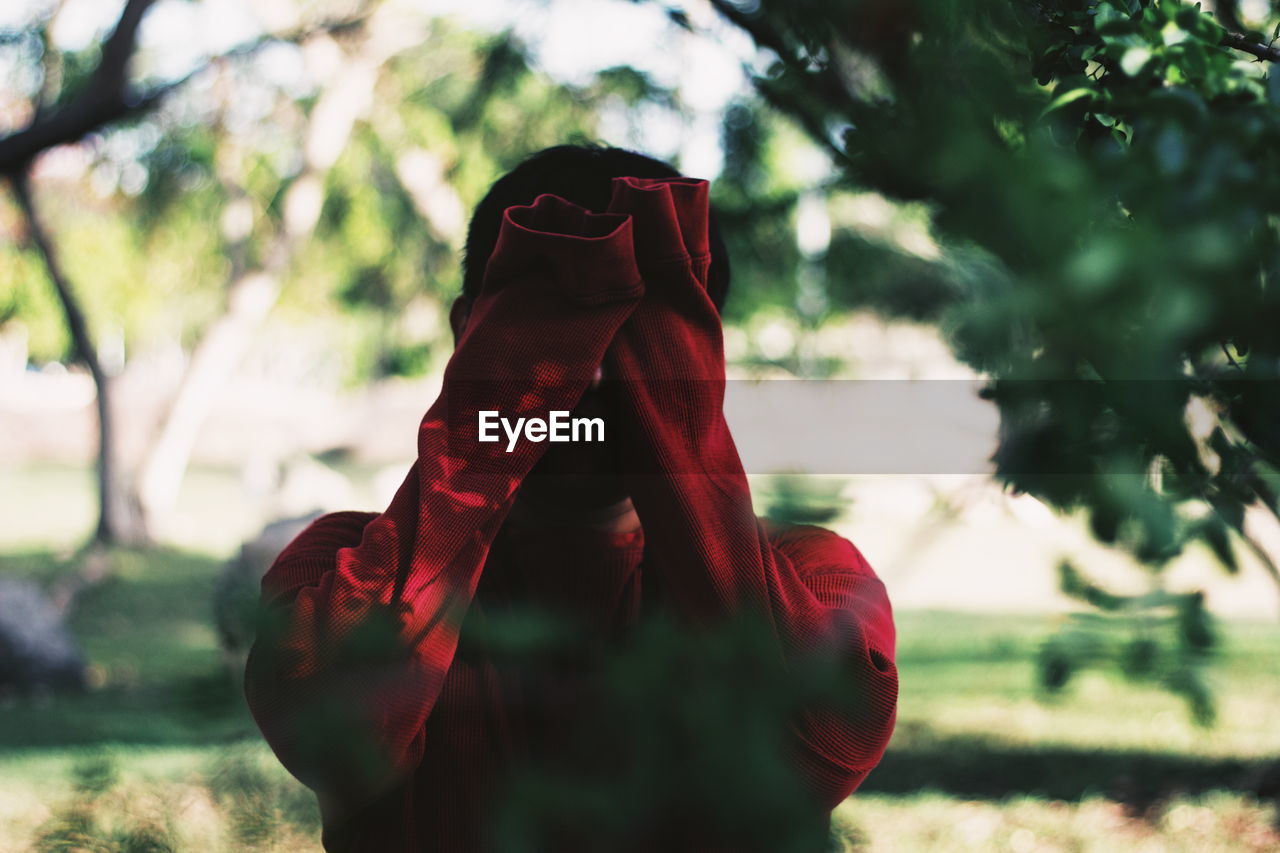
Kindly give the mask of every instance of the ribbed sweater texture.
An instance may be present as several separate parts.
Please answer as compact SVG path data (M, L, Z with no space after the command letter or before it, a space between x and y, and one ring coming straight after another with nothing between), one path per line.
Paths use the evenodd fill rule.
M526 604L565 618L604 640L625 637L647 607L646 590L660 589L663 612L695 635L744 616L757 619L784 667L820 653L838 658L842 677L864 698L852 709L806 708L787 727L787 755L817 807L828 811L851 793L879 761L893 729L897 700L894 623L884 586L852 543L819 527L772 524L755 518L746 477L722 412L725 376L721 323L706 292L708 199L705 180L619 178L607 212L594 213L549 194L507 211L469 320L445 372L442 392L420 422L416 461L385 511L332 513L317 520L279 555L262 582L263 623L247 664L245 691L252 713L281 763L319 796L327 851L482 853L508 773L522 762L566 747L592 706L579 696L573 661L561 661L540 684L514 671L484 638L488 627ZM512 419L574 409L603 363L611 405L607 422L642 529L626 535L576 527L529 529L505 523L520 485L546 451L547 442L477 442L477 411L490 409ZM713 842L666 840L660 850L717 850Z

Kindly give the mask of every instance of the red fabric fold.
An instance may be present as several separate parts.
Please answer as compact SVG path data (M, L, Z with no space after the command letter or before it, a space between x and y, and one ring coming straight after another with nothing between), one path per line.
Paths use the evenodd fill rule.
M489 292L541 262L550 265L549 284L573 301L588 304L627 299L638 295L643 286L633 249L632 223L628 217L591 212L551 194L542 194L531 205L510 207L504 213L496 247L486 267L483 287Z

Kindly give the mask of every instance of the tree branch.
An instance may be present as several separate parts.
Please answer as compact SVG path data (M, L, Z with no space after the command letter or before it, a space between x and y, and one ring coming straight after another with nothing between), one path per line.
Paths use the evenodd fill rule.
M137 32L144 13L155 0L129 0L114 30L103 44L100 60L83 92L67 105L45 116L37 113L27 127L0 140L0 172L13 178L25 173L28 165L41 151L62 143L76 141L96 128L126 115L130 109L126 91L126 69L136 43Z
M74 347L75 358L85 363L96 379L100 375L104 375L92 344L86 320L78 305L68 280L63 273L52 244L37 214L31 196L28 176L24 173L9 175L10 183L24 217L27 235L40 256L61 303Z
M784 36L768 23L762 12L750 14L740 9L728 0L709 0L710 5L726 20L743 31L760 47L773 51L785 65L795 73L807 77L815 82L817 94L824 99L830 108L853 119L851 113L858 101L838 74L829 66L824 65L814 69L809 67L788 44Z
M311 35L322 32L334 33L360 26L369 16L366 10L350 17L322 22L285 33L267 34L241 44L222 54L210 57L179 78L157 85L143 93L129 92L125 71L135 44L138 25L146 8L154 0L130 0L112 34L104 44L100 61L83 93L63 107L47 115L36 115L28 126L0 139L0 175L14 176L25 173L30 162L43 151L55 146L74 142L102 127L132 115L148 112L167 96L216 62L228 58L250 54L268 44L300 41Z
M1225 46L1251 54L1259 60L1273 62L1280 62L1280 49L1267 44L1259 43L1242 34L1227 32L1219 43Z
M123 97L127 78L126 74L128 63L134 52L139 27L143 16L155 0L128 0L115 29L102 45L99 63L93 74L92 88L100 86Z

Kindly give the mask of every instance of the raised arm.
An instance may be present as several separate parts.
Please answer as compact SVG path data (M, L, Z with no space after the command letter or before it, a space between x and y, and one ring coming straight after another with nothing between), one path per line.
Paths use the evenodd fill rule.
M817 529L790 548L775 548L754 515L748 483L722 411L725 382L722 334L718 313L706 293L708 204L706 182L687 179L648 180L616 179L610 211L633 216L637 255L647 292L609 349L604 366L618 397L616 421L628 425L625 445L631 493L642 522L648 552L646 571L656 571L667 600L690 625L710 626L737 614L756 614L776 637L779 653L787 663L822 652L839 656L844 676L859 692L861 700L840 712L812 708L795 720L793 745L801 772L819 800L832 807L850 793L880 758L893 728L897 695L892 618L883 586L849 542Z
M376 795L414 768L422 757L424 723L438 697L456 649L461 622L472 599L491 543L521 482L545 450L545 442L477 442L477 412L492 409L511 419L573 409L589 384L610 340L639 300L644 287L633 260L631 224L624 216L593 214L549 194L529 206L508 208L468 324L446 369L442 392L420 423L417 460L385 512L367 521L357 542L343 540L352 518L324 517L285 550L262 581L267 617L249 657L245 692L256 720L282 764L330 802L360 803Z

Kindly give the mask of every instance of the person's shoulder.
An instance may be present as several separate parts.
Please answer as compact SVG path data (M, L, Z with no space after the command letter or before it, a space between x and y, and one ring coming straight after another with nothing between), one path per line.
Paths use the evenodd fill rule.
M874 577L875 573L859 549L848 539L830 530L811 524L787 523L761 517L761 525L771 545L789 558L798 572L803 575L825 572L838 572L842 571Z

